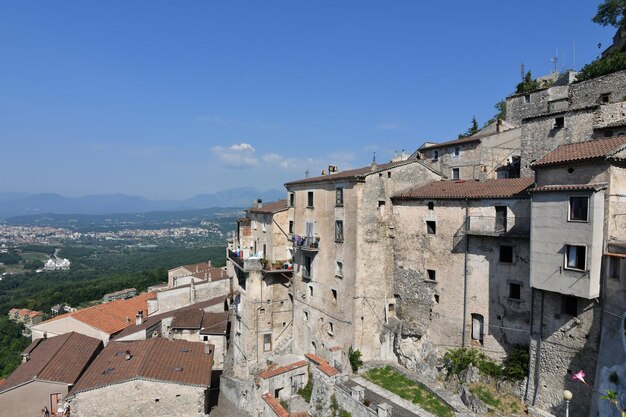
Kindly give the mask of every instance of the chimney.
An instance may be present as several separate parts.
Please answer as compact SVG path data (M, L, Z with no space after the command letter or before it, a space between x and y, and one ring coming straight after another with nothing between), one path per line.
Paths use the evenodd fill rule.
M208 267L212 267L212 263L211 260L207 260L209 261L207 263Z
M262 199L258 199L256 200L257 208L262 208L263 206Z
M130 350L126 350L125 355L125 360L127 361L131 359L132 357Z
M20 363L25 363L30 360L30 354L28 353L22 353L22 362Z
M401 161L407 160L408 159L408 155L406 154L404 149L402 149L401 156Z
M322 168L321 175L323 176L327 175L326 174L325 170L323 169Z
M375 151L373 154L373 159L371 164L370 169L372 172L377 170L378 168L378 166L376 162L375 155Z
M143 311L138 311L138 313L136 315L136 325L141 325L143 322Z
M328 168L328 175L339 172L338 171L338 167L334 165L329 165Z

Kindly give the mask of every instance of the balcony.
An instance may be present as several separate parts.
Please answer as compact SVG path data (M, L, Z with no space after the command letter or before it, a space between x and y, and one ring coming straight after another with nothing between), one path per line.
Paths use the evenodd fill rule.
M293 238L294 248L297 250L307 252L319 252L319 245L320 237L300 237L295 234Z
M291 277L293 273L293 263L289 261L285 260L286 261L278 261L272 262L266 261L262 262L263 265L262 270L263 274L280 274L284 276Z
M244 268L244 259L242 255L242 252L236 251L228 250L228 258L236 264L239 268L243 270Z
M467 234L472 235L502 237L508 237L529 238L530 228L530 218L490 216L469 216L468 220Z

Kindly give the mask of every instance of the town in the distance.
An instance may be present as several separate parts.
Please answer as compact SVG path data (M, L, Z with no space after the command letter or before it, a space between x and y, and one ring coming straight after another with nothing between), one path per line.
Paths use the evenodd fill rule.
M0 389L0 415L16 417L57 416L87 417L122 416L386 417L521 416L624 417L626 404L626 71L615 62L626 62L626 29L618 29L612 45L581 71L556 71L534 79L529 72L497 108L501 111L481 128L474 122L468 131L448 141L416 144L414 149L397 150L391 160L376 158L361 168L344 170L331 161L323 171L287 181L281 200L250 199L251 206L188 211L135 220L115 219L109 215L80 218L72 215L7 218L0 226Z

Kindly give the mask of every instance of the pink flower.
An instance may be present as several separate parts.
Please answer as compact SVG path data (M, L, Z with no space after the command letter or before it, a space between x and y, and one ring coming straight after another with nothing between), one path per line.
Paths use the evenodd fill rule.
M580 371L574 374L572 378L574 381L578 380L583 383L586 384L587 384L584 378L587 375L582 371L584 370L580 370Z

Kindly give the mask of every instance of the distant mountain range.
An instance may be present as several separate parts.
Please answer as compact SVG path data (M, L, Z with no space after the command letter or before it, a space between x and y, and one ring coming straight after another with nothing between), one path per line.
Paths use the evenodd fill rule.
M16 193L12 192L0 193L0 219L16 216L31 215L50 213L61 214L100 214L123 213L138 213L151 211L204 209L214 207L249 207L255 199L259 198L266 202L285 198L285 191L273 190L262 191L249 187L226 190L212 194L200 194L190 198L181 200L149 200L142 197L121 194L103 195L90 195L82 197L64 197L60 195L51 193L39 194Z

